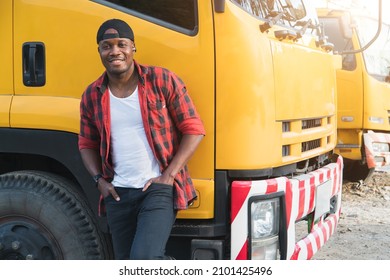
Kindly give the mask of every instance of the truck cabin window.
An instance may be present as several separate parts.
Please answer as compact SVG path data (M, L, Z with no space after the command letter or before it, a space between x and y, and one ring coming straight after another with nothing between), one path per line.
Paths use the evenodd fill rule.
M240 6L246 11L251 14L257 17L264 19L271 17L273 17L281 12L283 15L280 20L281 24L288 25L292 25L288 22L298 21L306 16L306 12L305 7L302 0L231 0Z
M164 0L142 1L113 0L98 1L103 4L108 4L110 7L118 9L133 15L177 31L190 35L196 35L198 27L197 6L197 0Z

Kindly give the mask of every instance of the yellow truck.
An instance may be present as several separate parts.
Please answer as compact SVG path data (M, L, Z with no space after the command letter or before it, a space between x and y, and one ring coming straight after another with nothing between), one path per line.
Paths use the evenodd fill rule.
M343 156L345 165L344 172L344 178L354 181L368 181L376 168L388 168L390 164L390 52L390 24L382 21L382 13L380 9L378 16L369 17L367 13L363 15L350 10L323 8L318 10L318 15L329 41L334 44L334 51L342 54L342 69L337 70L338 114L337 122L338 132L336 152Z
M167 253L178 259L311 259L335 231L340 217L342 182L343 158L333 152L336 145L337 113L336 71L341 65L340 57L332 54L332 45L327 42L319 27L315 10L307 0L245 0L183 1L165 0L143 1L95 0L9 0L0 2L0 24L2 39L0 46L0 202L0 259L112 259L112 249L105 218L97 215L99 194L94 182L83 166L77 146L80 97L86 86L103 72L95 41L97 29L104 20L117 17L128 22L135 32L137 51L135 59L141 63L163 66L175 72L184 80L204 123L207 135L188 165L199 197L187 210L179 212L167 246Z

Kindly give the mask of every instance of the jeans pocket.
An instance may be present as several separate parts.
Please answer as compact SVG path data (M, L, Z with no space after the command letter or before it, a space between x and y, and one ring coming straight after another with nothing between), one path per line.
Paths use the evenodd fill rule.
M160 183L152 183L149 187L147 191L156 195L160 195L169 197L173 197L174 189L174 188L172 185Z

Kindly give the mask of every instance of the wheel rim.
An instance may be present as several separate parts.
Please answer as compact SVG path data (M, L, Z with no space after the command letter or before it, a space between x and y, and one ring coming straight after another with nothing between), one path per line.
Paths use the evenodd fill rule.
M31 260L36 259L45 260L64 259L59 245L54 237L45 227L45 226L30 217L22 216L8 216L0 218L0 259L7 260Z

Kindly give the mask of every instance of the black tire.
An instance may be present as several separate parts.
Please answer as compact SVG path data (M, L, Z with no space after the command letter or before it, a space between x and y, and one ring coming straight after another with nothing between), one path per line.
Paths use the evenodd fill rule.
M0 175L0 259L63 259L70 260L93 259L108 259L110 254L108 240L98 229L95 217L85 202L82 195L76 191L74 184L67 179L48 173L33 171L20 171Z
M353 182L357 182L362 181L363 183L367 183L371 178L375 172L375 168L368 168L367 164L363 164L359 161L353 160L345 160L344 163L344 179Z

